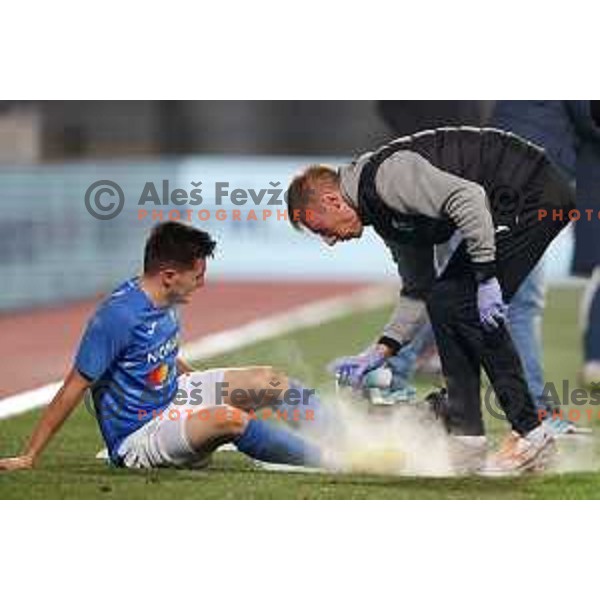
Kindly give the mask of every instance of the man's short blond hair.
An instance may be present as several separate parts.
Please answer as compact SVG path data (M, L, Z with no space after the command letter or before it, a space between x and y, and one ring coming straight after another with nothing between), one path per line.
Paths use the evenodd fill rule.
M328 185L339 185L339 175L336 169L326 165L311 165L293 179L288 188L286 195L289 219L293 227L299 230L303 222L305 222L306 213L313 202L318 201L319 197L319 189Z

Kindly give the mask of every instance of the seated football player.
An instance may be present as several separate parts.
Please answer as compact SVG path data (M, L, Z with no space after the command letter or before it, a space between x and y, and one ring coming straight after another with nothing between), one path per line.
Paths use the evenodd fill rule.
M72 367L61 388L43 414L22 455L0 460L0 471L32 468L45 447L89 389L99 427L107 447L110 460L114 465L132 468L187 467L203 465L218 446L231 442L242 452L255 459L268 462L315 466L323 464L323 453L318 447L286 427L277 426L256 414L266 407L278 410L285 418L314 420L318 424L323 415L323 407L315 393L269 366L194 371L179 355L179 324L176 306L187 302L204 283L207 260L213 253L216 244L206 232L173 221L157 224L145 245L143 274L121 284L98 308L88 323Z

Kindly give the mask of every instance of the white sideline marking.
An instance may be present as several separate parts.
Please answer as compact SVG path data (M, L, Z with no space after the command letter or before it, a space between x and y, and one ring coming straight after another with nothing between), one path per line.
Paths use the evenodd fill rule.
M0 419L5 419L43 406L49 403L52 398L60 388L62 382L55 382L41 387L26 391L0 400Z
M331 320L345 316L358 311L364 311L380 307L390 302L392 295L390 288L378 286L368 288L356 293L319 301L266 318L253 321L241 327L206 336L195 342L190 343L183 347L182 352L186 358L196 361L234 350L285 334L300 329L318 325Z
M300 329L318 325L355 312L365 311L381 307L389 303L393 296L393 290L387 286L373 286L358 292L311 303L307 305L277 314L271 317L256 320L242 326L207 336L187 344L182 349L183 354L188 360L197 361L244 347ZM0 399L0 420L12 417L49 404L61 385L60 381Z

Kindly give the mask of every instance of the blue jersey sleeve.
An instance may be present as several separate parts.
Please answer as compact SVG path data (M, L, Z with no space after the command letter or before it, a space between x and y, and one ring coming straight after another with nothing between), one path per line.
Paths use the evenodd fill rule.
M89 322L78 349L75 360L75 367L87 380L94 381L101 377L129 344L133 322L130 316L123 308L105 307L99 309Z

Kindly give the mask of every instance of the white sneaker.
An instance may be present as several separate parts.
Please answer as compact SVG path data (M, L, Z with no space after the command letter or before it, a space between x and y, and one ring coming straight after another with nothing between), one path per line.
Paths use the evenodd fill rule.
M109 460L109 456L108 449L106 448L101 448L103 449L99 450L95 456L96 459L107 461Z
M456 435L450 437L449 447L450 459L450 464L455 475L467 475L477 473L484 467L486 460L488 448L487 438L484 436L460 436Z
M525 472L537 472L545 470L552 463L557 451L554 437L547 429L543 423L523 437L513 432L505 439L499 451L489 459L481 471L481 475L492 476L515 475Z

